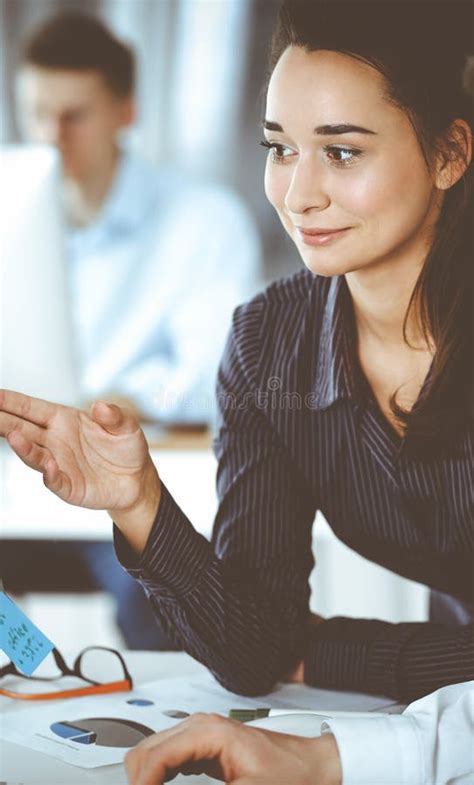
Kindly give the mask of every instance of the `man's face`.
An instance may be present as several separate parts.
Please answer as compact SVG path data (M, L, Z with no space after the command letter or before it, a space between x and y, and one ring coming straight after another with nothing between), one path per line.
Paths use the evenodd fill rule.
M101 74L94 71L80 71L26 66L21 69L18 80L18 100L21 126L28 141L52 144L57 148L61 156L64 173L72 179L82 181L92 175L105 161L107 166L116 144L118 131L133 122L133 99L129 97L118 97L111 91Z

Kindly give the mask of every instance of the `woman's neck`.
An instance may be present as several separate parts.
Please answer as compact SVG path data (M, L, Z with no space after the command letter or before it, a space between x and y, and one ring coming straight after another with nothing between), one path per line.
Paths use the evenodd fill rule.
M411 296L422 267L423 262L414 265L413 259L388 263L379 267L367 268L346 274L346 281L352 298L359 342L383 345L392 351L399 349L408 348L404 335L404 324ZM421 326L418 310L415 303L410 312L406 325L406 337L411 347L422 350L432 350L432 346L427 345Z
M417 400L430 367L434 353L434 344L424 338L416 303L411 307L404 331L407 310L422 264L414 265L412 259L412 264L387 265L378 269L372 268L347 274L346 279L353 302L357 334L357 350L360 367L368 382L383 414L398 434L403 437L405 429L393 414L391 400L396 393L397 402L405 411L410 411Z

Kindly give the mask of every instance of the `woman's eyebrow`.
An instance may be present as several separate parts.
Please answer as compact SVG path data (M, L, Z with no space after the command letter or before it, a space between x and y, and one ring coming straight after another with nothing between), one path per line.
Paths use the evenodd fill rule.
M283 132L283 129L281 125L272 121L264 119L262 123L264 129L270 131Z
M376 135L376 132L362 127L351 124L337 124L331 125L329 124L316 127L313 132L319 135L340 135L348 133L356 133ZM284 132L282 126L275 122L265 119L263 122L264 129L269 131Z
M358 126L350 124L336 124L332 125L325 125L319 126L314 129L314 133L321 135L339 135L347 133L376 134L374 131Z

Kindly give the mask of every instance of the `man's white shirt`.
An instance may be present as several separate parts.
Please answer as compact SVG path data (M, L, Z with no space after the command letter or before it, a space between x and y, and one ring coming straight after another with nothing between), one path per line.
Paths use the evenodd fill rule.
M158 170L128 154L123 154L110 194L97 220L85 228L69 228L67 237L68 245L70 291L84 397L92 399L112 392L134 400L145 415L165 421L199 422L213 420L215 376L234 307L251 296L259 287L260 245L254 223L240 199L223 187L195 182L173 171Z
M401 715L376 715L372 718L334 718L323 723L322 732L332 732L336 739L342 764L343 785L474 785L474 681L446 686L410 704Z

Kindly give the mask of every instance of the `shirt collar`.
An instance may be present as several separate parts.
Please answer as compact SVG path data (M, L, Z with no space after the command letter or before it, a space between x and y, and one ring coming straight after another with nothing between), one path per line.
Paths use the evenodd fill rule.
M141 162L129 153L123 152L120 159L111 189L97 222L108 229L133 230L137 228L142 221L149 207L155 199L157 190L153 167Z
M315 408L320 410L328 408L340 399L352 399L356 397L355 352L355 327L350 294L344 276L331 277L324 308L321 328L318 338L318 345L315 349L317 354L317 360L312 388L314 395Z

